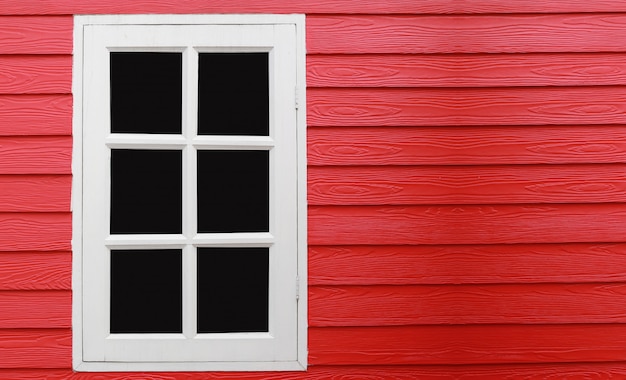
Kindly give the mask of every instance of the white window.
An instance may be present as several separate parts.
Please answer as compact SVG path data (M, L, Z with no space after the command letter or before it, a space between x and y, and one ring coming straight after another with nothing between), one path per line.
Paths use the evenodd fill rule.
M74 163L73 213L74 369L84 371L110 371L301 370L306 368L306 290L306 266L305 131L304 98L304 15L126 15L122 16L76 16L75 21L74 60Z

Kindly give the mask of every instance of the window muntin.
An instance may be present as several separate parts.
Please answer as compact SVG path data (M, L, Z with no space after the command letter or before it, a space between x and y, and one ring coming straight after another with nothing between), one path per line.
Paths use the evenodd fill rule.
M306 358L304 305L297 301L297 280L304 272L302 219L297 208L304 204L302 186L298 187L298 152L298 125L303 126L303 118L296 113L294 96L298 77L296 70L297 30L302 26L291 22L248 25L111 25L86 22L78 24L90 44L84 46L83 93L81 129L84 148L81 152L83 205L80 220L83 228L80 237L81 287L77 293L81 295L80 305L82 328L74 341L82 348L75 363L82 369L213 369L301 369ZM182 58L181 130L160 126L139 126L113 127L115 113L108 106L113 106L114 83L108 84L104 74L114 71L107 64L121 58L139 61L172 56ZM118 328L119 317L108 301L116 302L116 281L107 275L122 272L119 260L130 262L130 266L141 267L132 257L167 256L163 252L180 252L182 286L182 314L182 329L168 327L164 329L128 327ZM233 128L251 124L235 134L202 130L198 124L203 56L214 59L223 55L229 63L235 57L261 57L267 64L267 87L267 114L256 112L258 122L238 121ZM113 227L115 210L121 208L111 196L118 188L113 167L124 155L149 157L153 154L167 156L174 162L163 174L171 179L182 177L182 203L176 189L157 190L166 204L183 204L182 211L169 211L170 215L182 213L180 226L161 228ZM234 328L207 316L207 308L225 295L207 293L209 289L226 280L235 288L238 300L231 313L240 313L252 304L251 321L244 321ZM211 219L219 219L228 213L230 202L232 214L245 215L246 208L236 204L237 196L259 200L251 203L252 227L235 223L221 230L211 226ZM208 281L202 275L203 267L224 265L224 272L249 274L235 282L231 275ZM121 171L150 172L148 159L140 159ZM252 265L233 272L234 258L246 258ZM210 184L220 179L230 183L230 192ZM210 198L220 196L231 197L224 207ZM177 65L170 62L171 78L178 77ZM229 170L223 159L234 162L238 170ZM255 307L251 299L268 301ZM255 290L247 298L241 289ZM155 204L155 199L147 199L146 205ZM109 215L113 224L105 228ZM122 202L134 198L122 195ZM180 283L174 274L172 283ZM95 97L105 102L92 102Z

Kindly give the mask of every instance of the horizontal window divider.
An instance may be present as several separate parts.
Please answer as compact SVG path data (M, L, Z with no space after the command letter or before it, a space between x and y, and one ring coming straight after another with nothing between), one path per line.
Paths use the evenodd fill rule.
M204 233L198 234L192 239L192 245L199 247L212 247L216 246L223 247L270 247L275 241L275 237L269 233Z
M197 136L192 139L193 145L200 149L220 149L224 150L228 149L237 150L267 150L273 147L276 144L272 138L264 136Z
M105 141L106 145L111 148L126 148L130 147L138 149L178 149L183 146L187 145L187 139L181 135L164 135L132 134L110 134Z
M123 249L131 249L135 248L140 249L174 249L179 248L181 249L191 241L182 235L172 234L138 234L136 235L111 235L105 239L105 245L110 248Z

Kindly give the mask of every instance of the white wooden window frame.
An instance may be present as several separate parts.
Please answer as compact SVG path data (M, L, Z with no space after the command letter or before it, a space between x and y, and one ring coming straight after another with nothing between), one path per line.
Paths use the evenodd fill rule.
M306 257L306 156L304 100L305 82L304 15L106 15L108 16L75 16L73 82L74 106L73 133L73 364L76 371L156 371L305 370L307 365ZM250 333L197 334L196 329L195 251L197 247L246 247L268 247L270 260L269 309L269 333ZM151 149L177 149L183 151L183 233L171 235L109 235L110 193L110 151L116 148ZM183 251L183 334L109 334L110 280L110 249L177 248ZM196 234L196 153L198 149L270 150L270 227L268 233ZM181 135L110 134L109 103L109 59L111 51L181 52L183 56L183 130ZM270 136L197 136L197 57L200 52L269 52Z

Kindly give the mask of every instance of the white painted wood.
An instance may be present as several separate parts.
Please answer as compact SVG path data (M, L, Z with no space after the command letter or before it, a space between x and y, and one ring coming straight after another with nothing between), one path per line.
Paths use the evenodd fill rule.
M300 285L306 288L306 156L304 98L305 80L304 15L123 15L119 16L79 16L75 17L74 108L74 185L73 189L74 231L73 243L74 255L74 369L87 371L170 370L301 370L306 368L306 291L300 292L298 301L296 277L300 277ZM270 324L268 333L238 334L196 334L196 247L236 247L268 247L270 254ZM109 168L110 150L114 148L151 149L177 149L183 151L183 233L179 235L108 235L110 187ZM109 255L110 249L179 248L183 250L183 334L109 334ZM270 229L268 233L196 234L196 153L205 149L270 150ZM109 134L109 51L175 51L183 53L183 135ZM270 59L270 135L266 137L246 136L197 136L197 55L204 51L220 52L243 51L267 51ZM300 88L301 106L296 110L294 88Z

